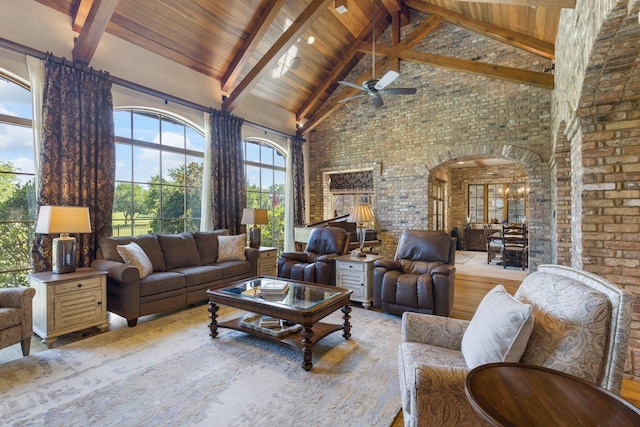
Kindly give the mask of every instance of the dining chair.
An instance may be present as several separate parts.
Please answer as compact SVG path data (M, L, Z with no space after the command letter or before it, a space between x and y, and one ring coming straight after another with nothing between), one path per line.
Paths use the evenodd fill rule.
M528 266L528 247L527 230L526 225L518 224L503 225L502 248L501 255L503 268L506 268L508 264L519 266L521 266L523 270Z
M487 257L487 263L490 265L494 258L498 258L501 256L502 248L502 240L500 232L496 231L489 225L484 225L484 229L486 241Z

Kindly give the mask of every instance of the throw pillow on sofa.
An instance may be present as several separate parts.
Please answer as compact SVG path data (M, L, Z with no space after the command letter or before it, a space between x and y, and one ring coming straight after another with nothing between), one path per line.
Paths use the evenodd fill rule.
M117 245L117 251L126 263L135 267L139 270L140 278L143 279L153 272L153 266L149 258L141 247L134 242L132 242L126 245Z
M517 362L521 359L532 331L534 322L533 310L530 304L525 304L515 299L506 291L502 285L498 285L485 296L478 307L463 336L461 344L461 350L468 367L471 369L483 364L498 362Z
M235 236L226 236L218 235L218 255L217 262L246 260L245 250L246 238L246 233Z

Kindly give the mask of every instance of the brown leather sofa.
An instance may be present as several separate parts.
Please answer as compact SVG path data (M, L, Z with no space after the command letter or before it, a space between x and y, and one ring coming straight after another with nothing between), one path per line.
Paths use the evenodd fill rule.
M228 236L228 230L220 229L215 231L177 234L149 234L132 237L102 237L96 259L92 263L92 267L108 272L107 279L107 310L126 318L129 326L136 326L138 317L164 311L182 308L208 299L206 289L219 288L234 281L256 276L259 253L258 249L248 248L244 250L245 259L218 262L219 256L218 236ZM125 262L117 251L117 245L125 245L135 241L143 250L153 264L153 273L141 279L138 269Z
M336 285L335 257L348 253L349 241L349 236L343 228L336 227L313 228L304 252L283 252L278 261L278 277L314 283Z
M394 260L377 260L374 264L374 273L373 306L381 309L386 312L400 315L406 311L445 316L449 316L453 302L455 274L455 261L456 239L441 231L411 230L403 232L399 240Z

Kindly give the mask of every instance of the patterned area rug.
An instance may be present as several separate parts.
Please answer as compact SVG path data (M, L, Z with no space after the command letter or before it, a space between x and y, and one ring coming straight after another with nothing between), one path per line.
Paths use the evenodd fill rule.
M396 361L397 348L400 337L400 317L354 308L352 312L352 338L346 341L338 331L326 337L313 348L313 369L308 372L301 368L301 354L281 345L249 336L241 332L220 328L218 339L209 338L207 305L202 305L139 324L135 327L112 331L0 365L0 411L3 425L56 426L247 426L251 425L270 426L389 426L401 408ZM219 321L239 312L221 306ZM341 324L341 312L330 315L326 320Z

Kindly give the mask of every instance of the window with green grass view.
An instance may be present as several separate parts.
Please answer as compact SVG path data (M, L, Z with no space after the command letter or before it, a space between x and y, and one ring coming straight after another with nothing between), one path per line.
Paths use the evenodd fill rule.
M261 246L269 246L278 248L278 252L282 252L284 248L284 218L285 206L284 199L286 168L285 155L269 142L265 140L253 139L244 141L245 174L247 183L247 208L268 209L268 224L261 226Z
M24 85L3 74L0 69L0 287L9 287L28 286L27 276L30 271L30 262L31 244L33 240L36 215L35 188L35 157L32 127L32 103L30 90Z
M116 183L113 212L113 236L128 236L149 233L179 233L199 230L201 213L201 195L204 152L204 138L203 133L187 122L165 114L149 110L120 110L114 112L114 118L116 141Z

